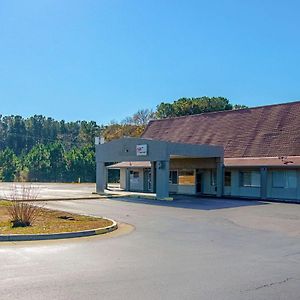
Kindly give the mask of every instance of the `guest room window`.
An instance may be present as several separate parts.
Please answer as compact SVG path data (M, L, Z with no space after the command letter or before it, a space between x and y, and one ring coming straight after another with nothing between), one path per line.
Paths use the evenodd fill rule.
M172 184L178 184L178 171L176 170L171 170L169 173L169 183Z
M243 171L241 172L240 173L240 182L242 187L260 187L260 172L258 171Z
M229 187L230 185L231 187L231 172L229 171L225 171L224 181L224 185Z
M212 176L210 176L211 178L210 183L211 181L211 186L216 186L217 177L216 172L216 170L211 170L210 175Z
M297 188L297 174L296 170L287 170L285 171L272 171L272 187L275 188Z

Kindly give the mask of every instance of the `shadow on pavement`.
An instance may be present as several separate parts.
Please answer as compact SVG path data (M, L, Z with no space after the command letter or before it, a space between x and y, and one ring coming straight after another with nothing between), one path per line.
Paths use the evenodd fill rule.
M266 205L270 203L254 200L245 200L225 199L221 199L201 197L185 196L176 195L173 201L158 200L141 198L120 197L116 198L110 198L109 201L121 201L140 204L145 204L159 206L171 207L191 209L206 210L213 210L231 208L251 206Z

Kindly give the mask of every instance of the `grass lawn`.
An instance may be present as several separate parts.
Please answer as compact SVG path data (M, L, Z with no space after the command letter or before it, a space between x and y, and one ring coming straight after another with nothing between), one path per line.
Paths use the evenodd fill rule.
M28 234L49 233L53 233L68 232L86 230L99 228L108 226L113 224L108 220L100 218L85 216L69 213L60 211L56 211L42 208L40 213L34 222L32 226L12 228L9 218L7 207L12 204L8 201L0 201L0 234Z

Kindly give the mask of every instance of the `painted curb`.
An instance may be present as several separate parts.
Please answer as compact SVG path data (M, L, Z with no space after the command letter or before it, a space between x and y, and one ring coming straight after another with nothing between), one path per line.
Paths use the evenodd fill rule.
M173 198L171 197L159 198L154 196L140 195L124 195L123 197L135 198L142 199L158 200L169 201L173 201Z
M103 218L112 222L112 225L106 226L106 227L88 230L71 232L67 232L48 234L10 234L4 235L0 234L0 241L6 242L11 241L29 241L42 240L65 239L72 238L85 237L103 234L114 231L114 230L118 229L118 225L116 221L113 220L108 218Z
M157 198L157 200L171 201L175 200L172 198L174 197L166 197L164 198Z
M114 198L127 198L146 199L155 200L174 201L173 197L158 198L155 196L142 195L128 194L123 195L115 194L99 194L98 196L86 197L80 197L60 198L44 198L29 200L31 199L21 199L16 201L25 202L41 202L62 201L67 201L86 200L96 200ZM11 201L13 200L7 199L3 199L7 201Z

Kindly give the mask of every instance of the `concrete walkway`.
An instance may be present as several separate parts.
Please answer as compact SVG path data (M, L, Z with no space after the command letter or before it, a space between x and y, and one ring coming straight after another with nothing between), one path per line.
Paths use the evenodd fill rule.
M0 199L8 198L9 199L16 189L20 191L23 186L32 187L33 192L37 195L37 199L45 200L46 199L54 200L57 199L87 199L102 198L100 195L96 194L96 185L93 183L80 183L82 184L74 183L0 183ZM112 189L105 190L105 193L109 196L116 196L143 197L155 199L156 195L151 193L131 192L125 191L116 187L119 185L111 185Z
M135 197L152 199L156 199L156 194L154 193L135 192L129 191L125 191L120 189L114 188L110 189L106 189L105 191L105 194L110 195L115 195L125 197Z

